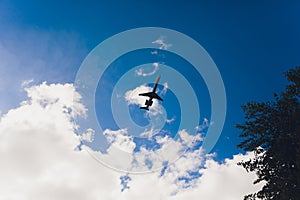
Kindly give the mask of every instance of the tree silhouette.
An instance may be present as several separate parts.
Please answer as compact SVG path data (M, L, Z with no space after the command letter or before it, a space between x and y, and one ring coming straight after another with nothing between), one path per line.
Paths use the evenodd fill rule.
M274 94L274 100L260 103L256 102L250 102L241 107L245 114L245 120L244 124L239 124L235 126L241 130L240 137L244 139L238 146L244 150L254 152L254 158L246 161L242 161L237 164L244 167L249 172L255 171L258 177L254 184L264 181L267 182L259 192L245 196L245 200L263 199L286 200L300 200L300 67L297 67L284 73L290 83L281 94Z

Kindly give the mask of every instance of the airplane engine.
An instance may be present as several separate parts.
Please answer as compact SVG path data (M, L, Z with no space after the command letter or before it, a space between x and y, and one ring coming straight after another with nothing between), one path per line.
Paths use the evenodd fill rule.
M150 106L152 106L153 102L152 100L146 100L145 105Z

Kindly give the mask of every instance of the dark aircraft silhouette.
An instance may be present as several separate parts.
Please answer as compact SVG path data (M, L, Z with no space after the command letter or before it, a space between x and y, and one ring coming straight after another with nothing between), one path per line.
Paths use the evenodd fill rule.
M138 95L140 96L144 96L149 97L148 101L147 99L145 103L146 106L142 107L139 108L142 109L149 111L149 107L151 107L153 103L153 99L157 99L161 101L163 101L163 100L160 96L155 93L156 89L158 85L159 79L160 81L160 76L158 76L158 77L152 91L147 93L142 93Z

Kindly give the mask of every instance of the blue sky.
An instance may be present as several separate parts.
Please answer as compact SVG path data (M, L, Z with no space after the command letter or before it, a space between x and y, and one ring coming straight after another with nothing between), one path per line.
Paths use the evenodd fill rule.
M0 65L0 110L2 115L12 108L16 108L26 97L21 85L25 80L33 80L31 84L39 84L45 81L49 83L74 83L77 72L86 56L100 43L110 37L126 30L143 27L161 27L176 30L192 38L205 48L217 66L224 83L227 99L227 110L225 124L221 135L212 152L216 152L216 160L222 162L225 158L229 158L242 151L235 146L240 142L238 137L239 131L233 127L236 123L243 123L243 114L240 106L251 100L264 101L272 99L273 93L282 90L287 82L283 76L283 72L300 64L299 55L300 37L299 13L300 5L299 1L240 1L236 0L224 1L150 1L146 2L140 1L37 1L33 0L27 1L0 1L0 53L2 61ZM176 64L189 65L165 52L160 53L166 57L156 60L150 49L131 53L116 61L106 73L108 78L101 81L112 83L116 81L110 74L114 74L114 68L124 65L135 72L145 59L148 63L158 62L164 62L176 68ZM202 113L199 125L205 117L209 118L210 112L208 91L200 77L196 96L201 100ZM167 115L169 119L180 114L174 94L170 92L164 95L166 109L175 112ZM130 104L130 111L134 121L141 124L146 124L144 115L134 114L140 110ZM168 99L174 99L171 104L174 109L167 108ZM187 78L191 70L183 70ZM100 115L105 121L110 119L105 115ZM162 77L161 85L167 80ZM116 127L107 122L112 129ZM157 77L155 73L153 80Z
M163 27L180 31L194 39L205 48L217 65L225 84L228 103L227 115L225 127L216 149L219 154L225 156L230 156L231 152L235 153L240 150L235 149L238 131L233 128L234 124L242 122L243 118L240 106L251 100L267 100L272 98L273 92L283 89L285 81L281 73L299 64L297 49L300 42L297 36L300 32L297 20L299 3L292 1L288 3L264 1L254 1L250 2L232 1L227 2L217 1L187 2L179 1L175 3L168 1L151 1L151 3L144 3L139 1L113 2L107 3L96 1L81 2L39 1L2 1L1 6L2 30L11 30L17 29L19 32L17 37L22 37L23 30L36 29L45 32L61 32L57 34L73 34L82 42L82 46L74 46L74 48L83 48L83 54L81 49L61 49L65 52L78 51L80 58L74 58L77 52L71 55L63 55L73 60L72 65L40 70L45 72L42 78L50 82L55 81L71 82L74 78L82 60L86 54L102 41L111 36L127 29L150 26ZM1 35L4 40L6 36L4 31ZM34 74L34 69L27 70ZM62 73L63 77L57 78ZM18 48L16 45L10 48Z

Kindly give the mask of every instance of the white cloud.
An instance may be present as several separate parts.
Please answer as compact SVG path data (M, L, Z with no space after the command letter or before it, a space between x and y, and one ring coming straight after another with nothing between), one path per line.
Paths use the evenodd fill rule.
M145 85L141 85L141 86L135 88L135 89L127 91L124 96L126 101L127 101L129 105L131 104L135 104L141 106L143 106L145 102L145 97L141 96L139 96L140 93L144 93L151 92L152 90L152 88ZM155 101L153 105L154 107L155 105Z
M158 62L155 62L152 64L155 68L156 70L158 68L159 64Z
M153 75L157 72L159 68L159 63L157 62L155 62L151 65L154 67L152 71L148 72L145 72L145 69L141 68L137 69L135 72L137 76L142 76L144 77Z
M150 139L155 135L159 133L160 130L156 130L152 128L150 130L144 131L144 132L140 134L140 136L149 138Z
M173 45L171 44L167 44L165 41L165 37L160 37L160 38L152 42L154 44L155 44L159 45L159 49L166 50L167 50Z
M262 187L262 184L253 186L252 182L256 177L254 174L248 173L241 167L237 166L236 163L243 159L247 159L250 155L237 155L232 159L228 159L222 164L220 164L211 159L204 161L200 150L198 150L180 159L173 165L171 165L169 170L161 177L157 173L142 175L131 175L131 180L128 184L131 188L125 192L121 199L143 199L147 200L158 199L174 200L181 199L187 199L196 200L200 199L211 200L217 199L232 200L242 200L244 195L257 191ZM189 183L185 183L183 179L179 180L176 178L181 177L186 177L191 176L186 172L197 170L197 165L202 163L204 162L204 168L200 170L201 176L193 180Z
M127 129L121 129L116 131L112 131L112 130L107 129L102 133L105 135L109 142L111 144L117 148L121 150L129 153L133 153L134 147L135 149L136 145L133 141L133 136L128 135L127 133Z
M89 128L88 128L85 133L84 133L80 136L81 140L89 142L93 142L94 140L95 131L93 129Z
M162 85L164 86L162 92L161 90L161 94L165 95L169 87L167 82L166 82Z
M74 97L75 104L72 105L74 88L69 84L53 84L49 85L44 84L29 88L27 91L30 98L19 107L10 111L1 118L0 125L0 155L1 159L0 172L0 199L17 199L21 200L30 199L79 199L99 199L99 193L98 188L104 187L112 192L106 194L107 199L113 199L113 192L118 192L118 183L117 179L118 175L113 173L94 162L86 152L74 151L73 149L78 145L79 139L74 133L75 126L71 119L75 114L84 112L83 106L79 104L80 97L77 93ZM114 176L115 180L110 179ZM102 182L98 180L106 180Z
M21 104L27 105L30 104L35 105L39 105L51 110L57 109L58 107L61 108L64 113L70 113L71 117L75 117L80 115L84 115L85 111L85 108L79 101L81 97L78 93L76 93L74 88L72 84L52 84L48 85L45 81L43 83L37 86L33 86L29 88L24 88L27 94L31 101L26 101Z
M34 82L34 79L28 79L30 80L26 80L22 82L21 87L23 88L27 87L32 83Z
M185 130L179 130L178 134L180 137L182 141L182 143L188 147L195 147L193 146L199 142L199 141L203 141L203 139L201 135L200 134L194 135L196 136L191 135Z
M175 121L175 117L170 118L172 119L166 119L166 123L169 124L170 124Z
M250 154L244 155L240 154L234 156L233 159L226 159L222 165L218 163L212 159L207 160L205 163L204 168L199 171L203 175L196 181L194 186L178 194L175 198L182 199L199 199L200 196L204 199L221 199L228 200L243 199L243 195L258 191L262 186L263 184L255 185L249 184L257 177L251 173L246 173L242 167L236 165L236 163L242 160L254 156Z
M210 121L206 118L204 118L202 124L199 125L194 128L199 132L202 132L210 126L214 124L213 122L208 122Z
M159 53L157 52L159 51L155 50L150 53L153 55L157 55Z
M74 132L77 126L73 121L73 117L85 114L85 108L80 102L80 95L75 92L71 84L43 84L26 88L29 99L16 108L3 115L0 121L0 155L1 159L0 172L0 199L23 200L32 199L55 200L69 199L80 200L85 199L94 200L137 199L154 200L164 199L168 200L183 199L228 199L232 200L241 199L244 195L258 190L262 185L253 186L252 182L257 178L253 173L248 173L242 168L236 165L239 160L250 158L251 154L234 156L233 159L226 159L222 165L210 158L206 158L201 149L186 152L175 162L168 164L164 173L155 173L139 175L132 175L122 183L120 178L127 174L118 173L101 165L94 160L84 151L73 151L81 140ZM172 154L177 157L183 144L168 137L157 137L157 141L163 146L157 152L145 149L145 148L133 155L137 157L147 158L155 162L162 162ZM193 178L191 172L201 172L201 177ZM155 160L155 153L164 154L161 160ZM181 137L185 138L184 142L194 140L183 133ZM126 131L122 130L121 139L126 139ZM118 132L111 132L107 133L117 138ZM129 188L121 192L125 183ZM191 179L188 183L179 177Z

